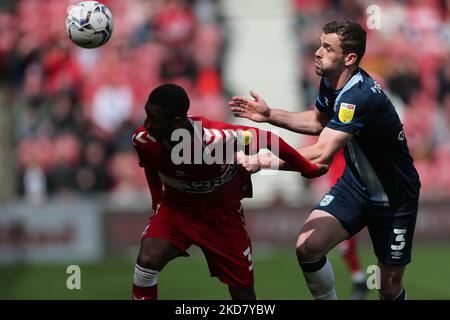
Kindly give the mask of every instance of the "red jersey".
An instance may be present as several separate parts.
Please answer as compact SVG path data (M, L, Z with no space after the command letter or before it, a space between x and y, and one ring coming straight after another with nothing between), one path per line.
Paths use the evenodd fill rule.
M139 165L144 168L151 192L154 209L160 200L179 208L206 208L228 203L237 203L243 198L252 196L252 188L250 175L241 173L235 164L229 163L219 163L207 164L203 162L198 164L188 163L175 164L172 157L173 148L166 143L156 141L143 126L133 132L132 140L139 157ZM256 132L252 137L251 145L255 151L259 150L262 140L266 140L264 147L271 148L272 135L276 137L280 152L279 157L294 165L299 171L308 176L313 176L317 167L304 159L299 153L280 138L271 133L251 127L234 125L222 122L206 120L206 118L190 116L189 120L193 128L193 140L197 139L198 144L204 150L216 145L239 141L239 131ZM196 153L194 141L191 145L192 154Z

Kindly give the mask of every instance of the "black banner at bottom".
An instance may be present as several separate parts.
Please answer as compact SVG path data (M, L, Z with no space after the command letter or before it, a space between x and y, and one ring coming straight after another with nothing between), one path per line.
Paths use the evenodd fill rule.
M391 317L403 316L407 313L423 310L433 310L433 313L439 314L440 309L444 314L449 310L450 301L413 300L403 301L339 301L275 300L261 300L254 302L240 302L215 300L137 301L83 301L79 300L65 301L28 301L0 301L0 307L5 314L13 314L15 318L22 313L28 313L33 316L43 316L47 318L62 318L69 315L71 319L84 319L97 313L103 318L110 315L116 319L154 319L163 320L210 319L260 319L268 320L275 319L279 320L304 318L308 313L317 316L327 316L363 319L367 317Z

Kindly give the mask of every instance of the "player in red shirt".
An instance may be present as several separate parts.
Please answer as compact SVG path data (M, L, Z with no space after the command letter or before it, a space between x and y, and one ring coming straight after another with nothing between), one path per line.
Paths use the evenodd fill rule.
M282 139L271 133L255 128L208 120L202 117L188 116L189 99L183 88L173 84L164 84L151 91L145 107L147 117L143 125L134 132L132 140L139 157L139 165L144 168L151 193L154 213L142 235L141 246L135 267L133 283L133 299L146 300L157 298L157 278L159 273L168 262L179 256L188 256L186 251L193 243L201 248L207 261L211 275L228 285L232 299L256 299L253 284L253 266L250 240L245 228L241 199L253 195L250 175L241 172L233 162L235 150L231 148L231 162L229 148L223 155L219 154L223 146L242 147L247 153L256 151L265 146L273 152L279 149L279 157L292 164L304 177L314 177L325 173L328 167L313 164L305 159ZM173 141L176 134L183 136L182 140Z

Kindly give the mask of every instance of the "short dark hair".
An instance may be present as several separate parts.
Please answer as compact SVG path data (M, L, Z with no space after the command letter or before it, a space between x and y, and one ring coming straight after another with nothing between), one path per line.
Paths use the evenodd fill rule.
M359 23L349 20L342 20L338 21L334 21L326 24L323 28L323 32L326 34L332 33L336 33L340 38L342 44L341 46L344 54L347 54L353 52L357 54L357 58L356 63L358 65L362 58L365 52L366 48L366 32Z
M186 116L190 105L190 101L188 96L185 90L180 86L171 83L167 83L157 87L150 93L146 104L156 105L164 109L169 115L174 117L179 116Z

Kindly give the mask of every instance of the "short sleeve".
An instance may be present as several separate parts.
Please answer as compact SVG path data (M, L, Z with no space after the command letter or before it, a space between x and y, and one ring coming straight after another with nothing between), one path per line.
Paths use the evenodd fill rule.
M141 145L136 145L134 146L138 156L138 163L140 167L147 167L149 163L149 162L145 154L145 153L140 146Z
M317 109L321 112L328 112L325 100L325 85L323 79L320 84L319 90L319 94L317 95L315 105Z
M140 167L146 167L150 166L150 160L148 155L151 142L151 138L149 137L147 132L141 128L137 129L133 133L131 141L135 149L138 156L138 162Z
M326 126L329 128L349 133L357 136L367 124L371 116L372 110L367 94L361 90L350 90L341 96L336 104L336 111L333 117Z

